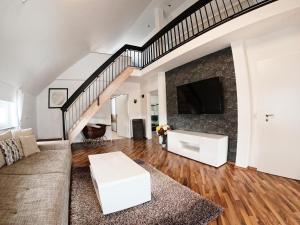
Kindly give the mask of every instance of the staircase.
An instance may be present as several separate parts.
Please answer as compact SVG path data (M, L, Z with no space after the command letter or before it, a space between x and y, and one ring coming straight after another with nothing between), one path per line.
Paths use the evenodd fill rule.
M210 30L237 17L278 0L199 0L164 27L146 43L141 47L130 45L125 45L112 56L91 75L73 94L61 108L62 112L63 132L64 139L68 139L73 143L76 137L89 121L111 96L134 71L136 69L142 69L179 47Z
M72 142L74 142L77 136L89 121L122 84L136 69L141 67L141 54L135 46L125 45L91 75L74 93L62 107L62 115L64 139L68 139Z

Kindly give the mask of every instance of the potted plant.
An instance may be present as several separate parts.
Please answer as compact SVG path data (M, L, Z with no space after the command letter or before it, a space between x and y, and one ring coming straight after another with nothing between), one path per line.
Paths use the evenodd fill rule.
M156 131L159 136L159 143L161 144L163 148L165 148L167 143L167 131L170 130L170 126L166 124L164 125L160 125L156 127Z

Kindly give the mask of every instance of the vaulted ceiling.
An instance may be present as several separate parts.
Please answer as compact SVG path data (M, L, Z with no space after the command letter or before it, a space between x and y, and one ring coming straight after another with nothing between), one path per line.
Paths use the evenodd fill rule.
M0 0L0 79L5 82L14 86L21 87L35 95L44 87L63 71L90 51L94 49L101 49L108 52L113 46L118 39L119 35L125 32L133 24L135 20L148 4L151 0L37 0L27 0L24 4L22 0Z
M121 38L131 30L132 36L141 37L141 33L147 33L146 24L153 21L153 14L146 13L147 18L142 20L145 25L136 24L136 22L151 3L156 2L157 7L164 7L166 12L170 14L172 10L168 8L170 3L175 7L186 1L174 0L0 0L0 80L15 87L20 87L33 94L37 94L65 70L88 53L92 51L96 51L104 53L113 53L124 41L128 41L131 37ZM132 29L135 25L137 29Z

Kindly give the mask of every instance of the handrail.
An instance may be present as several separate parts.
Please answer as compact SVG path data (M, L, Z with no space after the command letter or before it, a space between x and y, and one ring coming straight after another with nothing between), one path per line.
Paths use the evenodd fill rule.
M144 50L152 43L158 38L160 37L171 29L191 14L208 3L212 1L213 0L201 0L199 1L198 1L191 6L180 14L166 25L157 33L144 44L142 48Z
M140 51L142 52L160 37L164 34L170 30L180 22L200 8L213 1L214 0L201 0L195 3L166 25L156 34L141 47L126 44L121 48L114 54L103 64L80 86L67 101L62 107L62 111L66 111L67 109L72 103L79 95L100 73L122 53L125 49ZM252 10L275 1L278 1L276 0L265 0L263 1L259 1L255 6L254 4L251 8ZM233 15L229 18L237 17Z
M199 0L167 24L141 47L126 44L115 53L90 76L72 95L61 108L63 115L63 121L64 137L66 137L65 133L69 127L65 124L67 120L74 123L73 112L73 105L77 107L88 107L90 103L96 99L100 94L118 74L114 70L120 71L125 69L127 65L142 69L164 56L175 49L204 33L214 28L239 16L270 3L274 2L279 0L230 0L225 3L225 0ZM83 94L88 90L89 95L84 96L89 99L80 101L77 99L84 98ZM65 118L69 108L72 112L69 118ZM104 80L102 86L96 82L100 79ZM91 88L93 87L92 97L90 96ZM75 120L81 117L76 114ZM107 77L107 70L109 70L109 76ZM96 93L93 92L96 85ZM124 60L128 62L123 63Z
M128 45L127 44L122 47L115 53L106 61L80 86L72 95L61 108L62 111L66 111L68 108L76 99L93 81L98 75L102 72L117 58L125 51L128 50L132 50L141 51L142 47L136 47L138 46Z

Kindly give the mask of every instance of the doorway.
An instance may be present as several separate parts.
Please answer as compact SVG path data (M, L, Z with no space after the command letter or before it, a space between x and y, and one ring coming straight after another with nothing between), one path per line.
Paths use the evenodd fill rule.
M111 121L112 139L119 139L126 138L130 137L130 123L128 109L128 95L119 95L111 98Z
M259 140L259 151L258 170L264 172L294 179L300 180L300 165L299 161L300 157L300 78L299 74L300 68L299 60L300 53L298 53L274 59L261 61L258 65L259 79L260 102L259 105L257 125L256 124Z
M149 92L146 97L147 99L147 109L146 128L146 134L147 138L151 139L154 138L158 141L158 137L156 133L156 128L159 124L159 101L158 90L154 90L154 91Z
M151 112L150 110L151 121L151 125L152 137L155 136L156 136L156 128L159 124L159 103L158 96L158 92L157 90L150 93L150 106Z

